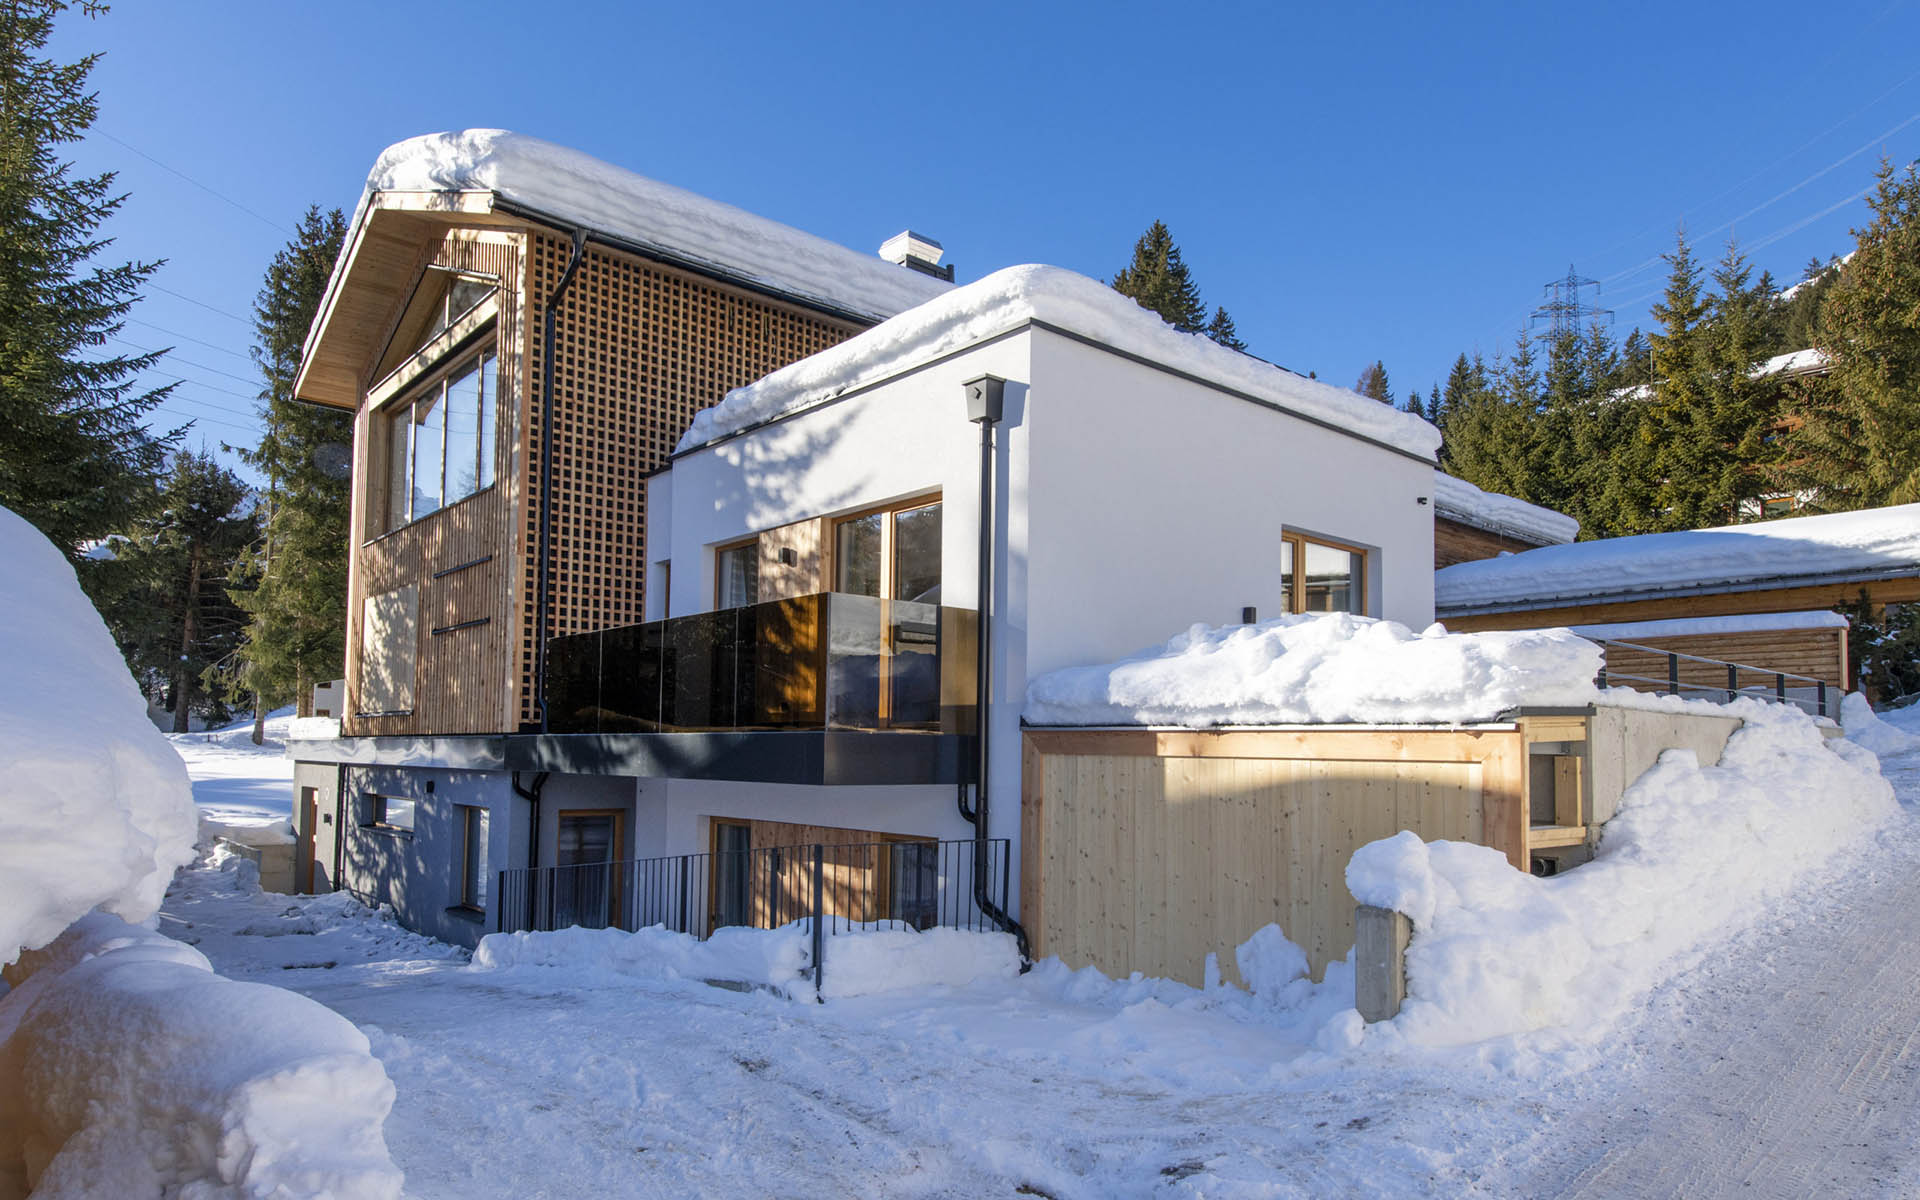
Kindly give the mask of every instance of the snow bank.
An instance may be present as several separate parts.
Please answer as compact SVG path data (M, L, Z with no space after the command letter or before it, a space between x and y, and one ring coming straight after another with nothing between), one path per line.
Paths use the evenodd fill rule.
M1571 516L1504 494L1487 492L1464 480L1437 471L1434 481L1434 502L1436 515L1537 544L1560 544L1573 542L1579 533L1579 522Z
M1920 749L1920 738L1883 720L1874 711L1864 694L1855 692L1846 696L1842 708L1842 723L1847 739L1879 756L1905 753Z
M1593 682L1603 658L1599 646L1563 630L1450 634L1437 625L1417 636L1399 623L1343 614L1291 615L1254 625L1209 627L1199 623L1158 650L1106 665L1061 669L1030 682L1023 715L1031 725L1162 725L1195 727L1305 723L1454 723L1491 719L1513 707L1587 704L1600 696Z
M1097 280L1058 267L1027 265L1007 268L933 299L848 340L730 392L720 404L697 414L675 451L684 452L751 425L829 400L836 395L1038 320L1212 382L1245 392L1287 409L1430 459L1440 443L1438 430L1420 418L1344 389L1311 380L1246 354L1225 349L1204 336L1179 333L1154 314Z
M382 1128L395 1092L365 1037L352 1024L314 1001L280 988L227 980L215 974L198 951L105 914L92 914L43 951L30 952L6 972L13 989L0 1003L0 1196L87 1197L187 1196L200 1200L281 1196L398 1197L403 1181L385 1145Z
M589 977L606 973L665 979L717 980L765 985L792 995L811 994L811 938L806 920L769 930L733 926L716 931L705 941L657 927L636 931L572 928L558 931L491 934L483 938L472 959L473 970L492 971L532 967L558 969ZM843 997L934 985L961 986L982 978L1011 978L1019 969L1017 946L1010 934L937 929L919 932L898 923L884 922L875 928L837 931L826 939L823 996Z
M1530 550L1520 554L1451 565L1435 574L1435 603L1442 614L1496 605L1545 606L1544 602L1698 587L1721 589L1736 583L1799 578L1920 569L1920 503L1891 507L1777 520L1706 529L1615 538Z
M164 736L147 720L145 700L66 559L39 532L15 514L0 508L0 611L0 661L8 664L7 688L0 702L0 775L8 782L0 801L0 964L12 960L21 950L46 944L96 905L136 922L153 915L175 870L193 859L195 819L185 767Z
M1747 722L1728 742L1718 767L1701 767L1692 751L1670 750L1626 792L1592 863L1545 880L1514 870L1499 851L1463 843L1423 843L1409 831L1362 847L1350 861L1346 883L1357 902L1399 910L1412 918L1416 932L1407 957L1409 999L1384 1036L1432 1045L1469 1043L1550 1028L1590 1032L1605 1029L1638 997L1671 972L1677 959L1719 933L1752 920L1759 903L1790 890L1797 879L1897 811L1892 791L1871 756L1847 742L1825 740L1813 720L1794 707L1753 704L1740 709Z
M951 284L711 199L651 179L542 139L496 129L472 129L417 136L389 147L375 162L353 225L357 228L372 193L384 191L490 191L503 199L568 223L615 236L662 255L746 283L875 319L891 316L950 289Z

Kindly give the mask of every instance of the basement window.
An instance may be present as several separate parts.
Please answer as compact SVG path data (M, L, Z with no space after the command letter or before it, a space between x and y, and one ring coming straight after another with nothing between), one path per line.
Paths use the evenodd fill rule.
M368 794L363 797L364 810L363 827L390 831L412 833L415 827L416 802L409 798L372 794Z

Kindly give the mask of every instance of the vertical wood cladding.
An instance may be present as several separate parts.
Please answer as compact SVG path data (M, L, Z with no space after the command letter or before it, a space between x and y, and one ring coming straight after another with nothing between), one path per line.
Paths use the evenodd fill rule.
M664 462L698 410L717 404L729 390L837 343L857 328L591 245L559 308L555 340L554 458L548 625L544 637L585 632L641 621L645 550L644 477ZM522 609L518 615L517 721L538 722L534 680L540 461L543 306L564 272L572 247L564 239L537 232L528 234L527 298L521 331L527 351L524 457L521 463L519 522Z
M421 263L481 273L501 279L500 310L495 332L502 431L495 447L495 485L364 545L368 489L379 484L377 464L370 463L367 413L359 414L360 457L353 534L357 557L350 587L347 676L350 693L342 731L351 735L497 732L510 727L514 714L510 675L516 664L517 513L526 503L513 431L524 426L525 384L520 312L521 239L494 234L474 237L457 230L431 250ZM412 710L386 716L364 716L360 695L363 663L362 625L365 598L411 585L419 589L419 611L415 632Z

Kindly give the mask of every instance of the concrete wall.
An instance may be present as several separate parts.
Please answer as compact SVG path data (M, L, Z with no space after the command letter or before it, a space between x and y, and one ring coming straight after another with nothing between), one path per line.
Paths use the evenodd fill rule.
M514 846L525 846L525 806L512 793L509 773L390 767L349 766L345 822L343 885L365 903L392 905L404 926L451 943L473 946L498 923L494 912L478 913L460 907L460 873L464 843L456 806L471 805L488 809L488 869L491 874L508 865L520 865L511 857ZM366 803L369 794L411 798L415 803L414 827L411 833L366 826Z
M1596 826L1610 820L1617 810L1622 793L1658 761L1660 754L1671 747L1692 750L1703 766L1717 765L1728 738L1743 724L1739 718L1690 713L1667 713L1598 705L1589 723L1589 758L1590 768L1589 823Z
M759 820L953 840L973 837L972 828L958 815L955 788L950 786L826 787L691 780L646 779L623 781L637 786L636 858L708 852L712 849L710 819Z
M339 829L336 812L338 771L335 764L296 762L294 767L292 817L296 837L294 870L296 887L315 894L325 894L336 889L333 875ZM314 789L315 803L310 813L301 802L306 788ZM303 854L311 855L304 864L301 860Z

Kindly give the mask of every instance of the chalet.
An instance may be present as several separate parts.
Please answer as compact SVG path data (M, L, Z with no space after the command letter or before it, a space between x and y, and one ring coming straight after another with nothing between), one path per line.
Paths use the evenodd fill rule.
M467 945L496 929L665 924L689 932L824 913L840 921L1035 926L1033 946L1082 962L1200 980L1206 955L1237 944L1294 898L1318 969L1353 945L1353 914L1337 881L1359 835L1376 829L1484 841L1519 867L1577 857L1638 759L1589 753L1603 736L1654 755L1676 735L1630 714L1487 712L1421 729L1329 728L1198 734L1025 728L1020 714L1029 679L1123 657L1199 620L1227 626L1310 612L1431 623L1440 532L1460 559L1564 541L1578 532L1564 517L1436 475L1437 430L1419 418L1175 330L1099 282L1055 267L1014 267L956 288L936 243L908 231L872 258L527 137L474 130L401 142L377 162L305 351L298 394L355 413L349 633L340 736L293 742L297 879L303 889L342 889L394 908L407 926ZM1163 827L1179 809L1185 854L1141 858L1199 880L1242 847L1264 863L1235 871L1247 903L1215 904L1171 878L1135 886L1130 850L1099 879L1068 879L1117 795ZM1136 897L1153 891L1206 916L1124 937Z

